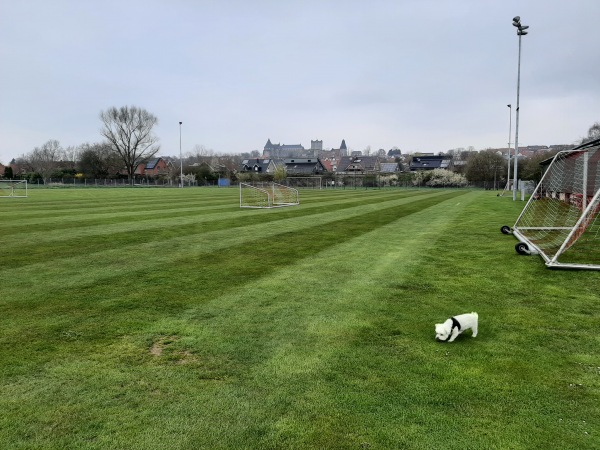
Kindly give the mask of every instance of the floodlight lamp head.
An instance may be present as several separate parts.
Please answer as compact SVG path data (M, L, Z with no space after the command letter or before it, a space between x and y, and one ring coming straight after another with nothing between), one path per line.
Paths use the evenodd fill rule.
M516 16L513 18L513 22L519 23L520 21L520 16Z
M521 26L518 28L521 30L525 30L529 28L529 26L525 25Z
M527 31L519 30L517 34L520 36L523 35L527 35L528 33Z

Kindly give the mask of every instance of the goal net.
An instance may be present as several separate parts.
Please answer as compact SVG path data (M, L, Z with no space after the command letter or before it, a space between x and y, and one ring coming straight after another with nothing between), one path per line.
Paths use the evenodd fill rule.
M240 183L240 208L269 208L299 205L299 197L298 190L290 187L275 183L258 183L254 184Z
M296 188L318 189L322 189L322 177L287 177L284 183L288 186Z
M547 168L541 180L517 220L513 228L513 234L530 249L542 256L548 267L563 268L576 268L600 270L600 183L600 140L578 146L574 150L560 152L551 160L546 163Z
M12 197L23 198L28 197L27 186L27 180L0 180L0 197Z

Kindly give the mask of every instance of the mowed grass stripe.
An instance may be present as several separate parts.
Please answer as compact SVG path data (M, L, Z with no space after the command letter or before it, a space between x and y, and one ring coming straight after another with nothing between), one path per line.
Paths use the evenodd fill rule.
M28 267L9 269L6 263L3 268L3 285L5 293L4 302L20 301L24 285L29 288L28 301L45 300L48 291L74 288L82 284L92 286L98 283L111 284L113 278L129 274L134 283L143 281L143 277L135 272L144 273L160 272L174 263L173 259L181 258L186 261L193 260L191 266L196 270L201 270L206 261L210 262L214 255L220 255L232 248L243 258L251 257L248 253L265 251L259 247L282 249L290 248L286 236L294 236L295 252L310 250L311 254L323 248L353 237L355 232L345 232L345 222L352 222L353 227L376 227L380 212L376 204L366 209L358 208L353 215L345 214L340 218L339 214L329 213L314 217L291 219L274 226L270 223L247 226L233 231L227 230L197 235L195 240L187 236L173 238L167 241L155 240L135 247L132 254L124 258L123 248L118 247L92 254L79 251L75 257L39 262ZM409 215L442 200L435 194L427 203L395 203L393 209L385 210L385 220L389 222ZM330 230L321 236L323 228ZM458 194L444 194L453 196Z
M343 319L343 315L350 314L351 334L369 324L372 311L388 304L390 297L388 291L390 279L402 278L430 258L430 250L440 238L451 230L452 218L460 214L460 208L456 208L456 196L448 196L444 201L433 203L395 220L379 221L377 226L367 228L322 247L317 257L294 258L287 264L269 266L268 258L259 254L255 258L270 270L260 270L260 275L245 280L239 289L225 292L198 304L193 304L174 320L175 325L181 319L192 321L199 320L212 331L208 333L224 342L243 330L253 333L254 323L264 321L271 328L293 340L305 340L310 342L317 334L329 339L348 326ZM169 317L153 325L155 333L168 332ZM293 365L268 363L268 367L293 373L296 369ZM415 299L405 294L395 298L397 306ZM465 203L474 201L480 193L459 197ZM297 347L286 341L287 353L293 353ZM338 342L342 347L348 343L348 335L344 330L344 340ZM377 264L373 263L373 255L377 256ZM310 353L312 348L299 351ZM247 340L244 336L238 336L241 341ZM423 222L429 225L423 229ZM327 354L337 353L333 350Z
M222 219L226 227L212 231L199 231L194 234L184 234L180 232L174 237L167 239L155 237L134 247L134 256L124 256L125 246L102 248L96 252L87 252L77 248L74 257L55 259L51 265L45 258L40 262L31 255L22 255L30 263L25 266L20 265L11 269L8 268L9 257L5 259L3 286L7 295L4 299L19 300L25 286L30 289L29 296L30 301L39 296L31 294L37 291L42 298L48 290L63 287L75 286L85 282L93 283L95 279L109 278L125 271L139 270L143 268L157 270L169 263L173 255L194 255L202 259L208 254L233 246L241 247L249 245L258 238L274 238L281 232L301 232L304 228L313 227L312 233L319 234L319 226L327 227L329 222L342 218L349 220L363 213L377 209L377 205L373 204L355 207L351 210L337 211L327 203L319 208L328 212L308 216L285 218L284 210L262 211L253 210L238 212L234 217L241 215L243 225L238 227L232 232L233 222L229 219ZM401 197L395 200L394 207L415 199ZM57 244L63 246L62 235L58 237ZM18 251L22 243L15 239L15 245ZM265 225L264 220L276 220ZM246 217L258 219L253 222ZM94 279L88 279L94 273ZM430 193L436 196L438 192ZM32 240L27 235L27 241ZM71 242L70 248L75 248Z
M304 258L313 258L325 249L356 238L361 235L462 194L456 192L437 195L421 201L382 211L375 210L349 220L343 219L329 223L328 231L307 228L300 232L280 233L277 240L270 237L253 240L252 246L236 245L203 256L172 253L170 261L154 266L152 259L141 259L135 270L122 264L113 269L109 276L98 280L96 270L89 266L79 267L79 270L89 270L89 276L82 279L79 285L70 282L48 285L44 280L46 276L43 266L28 274L31 278L9 281L6 300L2 301L4 340L13 341L22 326L22 320L35 321L45 317L54 317L53 325L47 329L32 327L29 331L38 338L26 340L28 346L41 346L45 349L62 341L60 330L83 327L87 338L97 342L113 338L115 333L126 333L130 329L164 314L173 314L191 303L201 303L221 293L238 289L249 280L257 280L276 269ZM21 298L19 293L24 284L28 284L28 298ZM63 272L59 269L49 273L59 280L63 279ZM27 318L21 317L23 302L28 305ZM105 329L112 329L113 333L105 334ZM131 317L132 309L138 313Z
M135 190L129 190L132 196L126 201L115 201L110 195L109 191L103 190L101 196L84 201L76 200L69 196L75 191L67 191L62 202L44 202L40 200L33 204L27 203L30 199L23 199L19 202L0 202L0 212L3 218L0 227L3 232L9 232L14 226L48 224L63 222L66 215L74 219L78 219L83 223L88 220L103 219L105 215L124 216L146 215L159 213L166 214L174 213L179 210L216 207L225 208L229 205L223 201L223 196L207 198L201 195L194 196L189 190L173 192L181 192L179 197L148 196L158 191L140 191L147 192L145 196L136 195ZM62 191L50 191L54 197L60 195ZM236 206L232 201L231 206ZM195 191L198 195L201 191Z
M74 227L87 226L95 224L107 224L145 220L149 217L153 219L174 218L189 215L203 216L209 214L219 214L226 211L239 213L237 189L230 189L222 192L218 201L207 202L198 193L202 191L177 191L184 195L184 200L177 198L178 202L173 202L169 200L153 200L151 208L145 207L141 209L135 208L135 196L126 207L115 205L111 197L87 210L82 212L79 203L66 200L62 204L60 209L39 209L33 217L33 212L25 213L20 209L5 212L0 227L0 231L4 234L12 234L22 232L24 226L33 231L48 231L61 227ZM336 196L309 198L303 197L302 205L304 209L312 204L316 203L324 207L338 203L341 205L353 202L365 203L364 195L359 200L355 200L350 196L340 199ZM307 212L298 212L298 208L292 208L293 211L286 211L278 214L293 217ZM401 193L397 191L392 195L396 198L404 196L414 196L415 192L406 191ZM385 201L384 197L373 201ZM57 195L60 191L50 191ZM325 204L322 198L329 199ZM106 197L107 191L102 191Z
M3 249L6 256L5 268L17 268L41 260L60 259L77 256L83 253L88 255L105 251L112 248L124 249L155 241L165 243L171 239L187 236L191 237L217 230L227 230L233 228L299 218L314 214L324 214L333 217L339 216L341 209L349 217L362 214L370 209L388 209L406 201L417 201L414 196L401 195L394 197L370 198L355 202L343 202L328 204L317 203L297 209L290 208L267 211L263 210L242 210L237 208L229 213L211 214L193 214L184 218L180 217L156 218L146 220L137 218L133 221L83 227L74 229L57 225L52 231L25 232L7 242ZM439 193L418 194L428 197Z
M114 201L83 205L79 202L66 200L50 209L46 203L42 209L24 212L16 206L14 210L4 212L3 219L0 223L0 232L4 235L8 235L23 232L23 226L32 231L50 231L54 229L75 228L101 224L111 224L135 220L139 221L149 219L175 218L196 215L219 214L223 212L239 211L238 203L238 191L234 189L228 189L219 196L208 202L205 197L199 196L188 190L180 191L184 198L154 200L149 201L151 207L145 205L140 208L136 203L136 197L132 198L130 202L124 205L114 203ZM365 203L364 192L359 191L361 195L358 200L354 199L358 194L335 200L338 196L324 195L307 197L303 195L302 202L303 209L316 203L321 207L327 208L330 204L340 208L353 202ZM427 192L403 191L396 191L387 195L395 198L423 194ZM292 216L299 215L295 207L293 211L280 214ZM385 197L378 195L379 198L372 201L385 201ZM57 195L59 191L50 191Z

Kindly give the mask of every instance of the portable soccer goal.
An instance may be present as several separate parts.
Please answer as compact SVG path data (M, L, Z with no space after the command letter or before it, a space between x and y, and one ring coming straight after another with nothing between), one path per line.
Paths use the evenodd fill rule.
M0 180L0 198L5 197L9 197L24 198L28 197L27 184L27 180Z
M505 226L501 231L508 234L512 232L519 241L515 247L519 254L540 254L548 267L600 270L600 177L600 139L580 146L572 150L559 152L550 160L543 162L547 167L541 180L532 194L511 230Z
M258 183L255 185L244 183L240 183L240 208L271 208L299 205L299 195L298 190L290 187L275 183Z

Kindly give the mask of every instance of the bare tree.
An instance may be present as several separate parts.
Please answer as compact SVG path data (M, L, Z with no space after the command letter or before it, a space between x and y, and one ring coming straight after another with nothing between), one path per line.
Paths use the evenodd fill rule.
M40 147L36 147L30 154L24 156L28 166L35 172L39 173L43 179L45 184L51 175L57 168L60 160L64 152L58 140L49 140Z
M196 144L191 152L187 154L187 163L190 164L195 163L208 162L212 159L214 155L214 151L212 149L208 149L202 145Z
M154 115L141 108L124 106L118 109L114 107L100 113L100 118L104 126L100 134L107 139L113 150L118 153L126 168L129 182L133 183L135 169L139 164L155 155L160 148L157 137L153 135L152 131L158 120Z
M588 130L588 136L582 140L582 144L584 142L589 142L598 139L600 139L600 122L595 122Z

